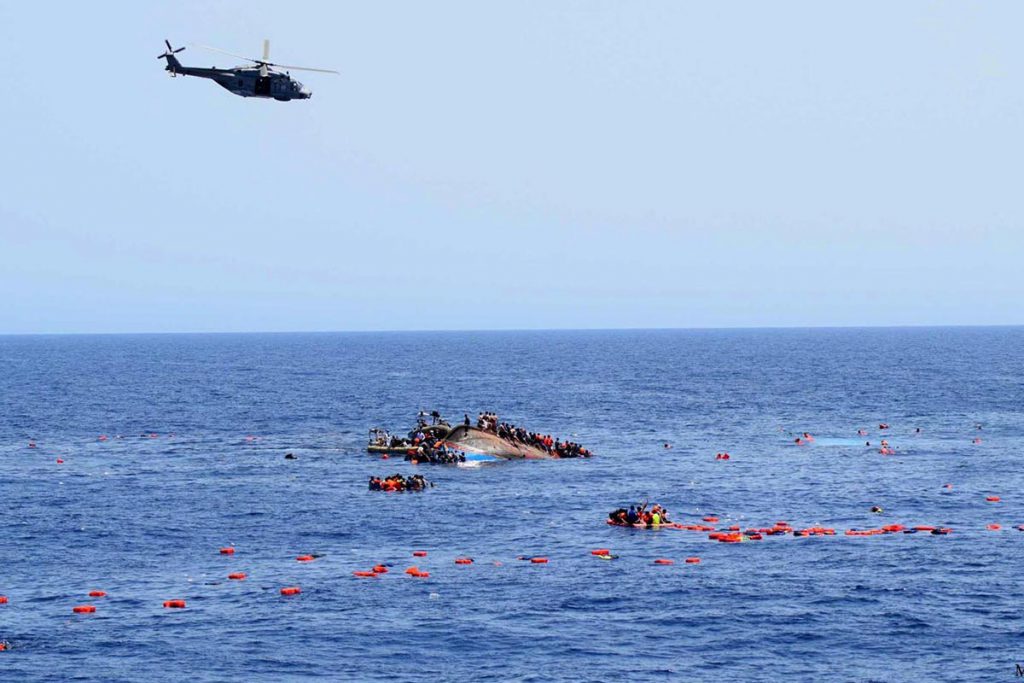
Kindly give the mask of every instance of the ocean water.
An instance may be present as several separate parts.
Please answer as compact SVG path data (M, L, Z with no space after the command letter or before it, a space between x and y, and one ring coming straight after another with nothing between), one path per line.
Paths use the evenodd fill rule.
M1009 680L1024 657L1022 557L1024 512L1024 329L1019 328L0 337L0 593L10 600L0 607L0 680L526 680L758 680ZM406 427L423 407L456 418L486 410L536 430L575 438L597 453L589 460L502 463L473 467L417 466L364 453L370 426ZM838 529L835 537L767 537L763 541L724 545L695 532L615 529L603 521L610 509L647 499L667 505L677 522L719 516L721 526L822 525ZM437 485L421 495L367 492L368 475L422 472ZM844 529L894 524L952 526L954 533L847 537ZM378 580L352 577L380 562L393 565ZM609 547L620 559L603 562L589 552ZM414 563L431 576L411 579L402 570ZM95 615L72 614L72 605L96 604ZM879 455L878 439L887 437L897 454ZM187 599L186 610L163 609L167 599ZM805 430L817 438L809 447L792 443ZM280 587L301 585L302 595L284 598ZM458 555L475 558L472 566L453 565ZM245 581L226 580L229 572L247 572ZM547 565L515 559L543 555Z

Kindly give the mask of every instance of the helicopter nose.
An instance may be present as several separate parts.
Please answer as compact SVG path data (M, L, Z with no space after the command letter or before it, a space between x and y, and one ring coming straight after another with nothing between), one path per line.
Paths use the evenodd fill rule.
M312 96L312 91L307 88L303 87L300 91L300 93L303 99L310 99Z

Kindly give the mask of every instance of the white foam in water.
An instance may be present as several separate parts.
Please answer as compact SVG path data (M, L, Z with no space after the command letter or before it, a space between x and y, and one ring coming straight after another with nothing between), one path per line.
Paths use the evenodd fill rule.
M820 446L834 446L845 447L864 446L866 441L870 441L869 437L854 437L850 438L832 437L815 437L813 444Z

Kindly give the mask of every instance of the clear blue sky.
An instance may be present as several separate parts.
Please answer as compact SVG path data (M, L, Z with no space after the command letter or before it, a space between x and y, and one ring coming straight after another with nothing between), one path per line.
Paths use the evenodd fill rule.
M1021 200L1024 2L899 2L487 2L1 2L3 163L0 169L0 333L69 332L661 327L1024 323L1024 204ZM235 97L209 81L166 77L157 58L166 36L176 45L198 42L256 55L265 36L279 62L339 69L343 75L295 74L315 92L311 101L284 103ZM179 56L185 64L231 66L236 60L190 47Z

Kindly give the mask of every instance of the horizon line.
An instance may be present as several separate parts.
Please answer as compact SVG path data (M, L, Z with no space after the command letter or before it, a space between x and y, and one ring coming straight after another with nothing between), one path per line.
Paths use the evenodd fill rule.
M302 334L408 334L431 333L497 333L520 332L608 332L709 331L804 330L937 329L995 328L1013 328L1024 327L1024 323L1011 323L979 324L957 323L951 324L841 325L694 326L690 327L582 327L548 328L442 328L396 329L275 330L154 331L78 332L0 332L0 337L106 336L203 335L279 335Z

